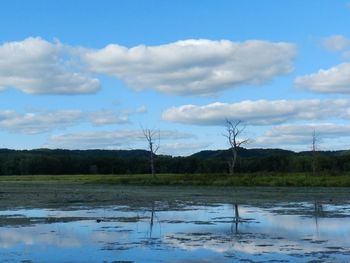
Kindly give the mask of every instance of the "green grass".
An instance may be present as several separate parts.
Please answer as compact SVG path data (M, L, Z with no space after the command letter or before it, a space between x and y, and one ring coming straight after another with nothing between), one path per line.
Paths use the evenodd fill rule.
M232 176L221 174L161 174L154 178L150 175L63 175L32 175L10 176L0 176L0 182L72 182L94 184L106 184L129 185L192 185L235 186L312 186L335 187L350 187L350 174L338 175L337 176L325 174L314 176L304 173L253 173L251 174L239 174Z

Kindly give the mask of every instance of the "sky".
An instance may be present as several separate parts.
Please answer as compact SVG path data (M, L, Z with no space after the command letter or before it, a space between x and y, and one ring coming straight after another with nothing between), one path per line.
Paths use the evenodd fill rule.
M317 150L350 149L350 1L318 0L313 1L295 0L236 0L149 0L145 1L127 0L82 0L27 0L1 0L0 16L0 148L21 149L49 148L78 149L148 149L142 130L149 129L159 133L159 153L174 155L189 155L201 150L229 148L224 120L242 121L244 130L239 139L250 139L247 148L280 148L300 151L311 150L313 130L317 138Z

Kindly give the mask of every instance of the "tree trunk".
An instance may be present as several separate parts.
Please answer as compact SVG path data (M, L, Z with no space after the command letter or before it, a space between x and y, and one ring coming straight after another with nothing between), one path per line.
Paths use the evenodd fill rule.
M234 175L234 170L237 158L237 153L236 149L232 148L232 157L230 161L228 162L229 166L229 172L230 176Z
M153 139L154 135L155 137L155 132L151 130L147 129L143 129L143 133L148 142L149 146L150 158L150 169L152 177L154 178L156 177L155 166L155 153L158 151L159 147L159 142L158 140L158 144L154 144Z
M151 171L152 177L154 178L156 177L154 165L154 158L153 153L151 150L150 157Z
M233 154L234 154L233 161L233 172L232 176L234 174L234 170L236 163L237 157L237 153L236 149L234 149Z
M229 170L229 174L231 177L234 173L234 167L233 162L231 159L230 161L228 161Z

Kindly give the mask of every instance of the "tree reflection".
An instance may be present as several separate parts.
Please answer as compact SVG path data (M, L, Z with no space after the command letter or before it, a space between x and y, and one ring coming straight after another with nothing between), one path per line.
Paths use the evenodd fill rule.
M151 211L150 224L149 238L151 239L152 237L154 223L155 209L155 201L152 201Z
M233 221L231 226L231 230L232 234L234 232L233 229L235 229L235 234L238 234L238 224L240 220L239 213L239 208L237 203L235 203L234 206L234 214Z
M323 212L323 208L322 203L316 200L314 202L314 214L315 222L316 232L318 236L319 230L318 217L322 216Z
M151 204L150 209L149 226L149 232L148 239L152 242L153 239L155 239L154 234L156 221L159 225L159 231L161 231L161 226L159 220L157 216L156 209L156 201L152 201Z

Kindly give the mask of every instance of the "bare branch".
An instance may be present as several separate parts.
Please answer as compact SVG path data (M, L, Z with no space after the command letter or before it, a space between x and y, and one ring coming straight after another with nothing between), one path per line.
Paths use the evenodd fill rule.
M247 125L243 124L241 120L233 121L226 119L226 130L227 130L226 134L222 135L227 138L229 143L231 147L232 156L229 162L228 161L230 175L233 175L238 153L237 154L238 149L241 145L249 143L249 139L242 140L238 140L238 136L245 130L246 126Z
M241 145L250 143L250 141L251 140L247 139L240 142L237 142L237 146L240 147Z
M159 129L157 133L158 135L158 142L155 146L154 153L155 153L159 150L160 146L160 131Z
M160 131L150 129L146 129L142 128L142 130L143 134L146 139L147 140L150 154L150 163L152 176L155 177L155 170L154 165L155 153L159 150L160 144ZM158 134L158 143L156 143L154 142L156 134Z

